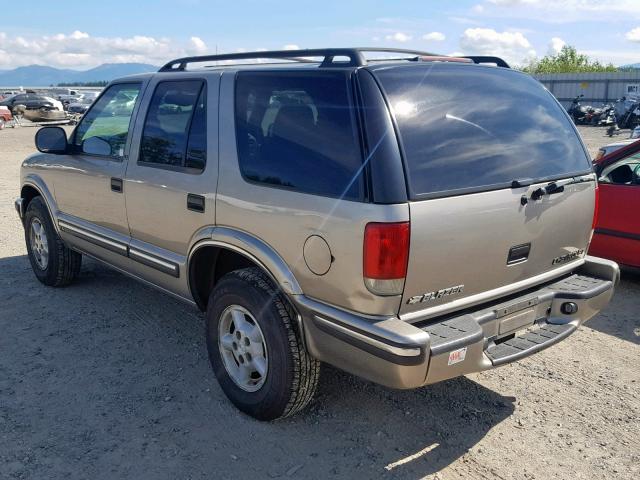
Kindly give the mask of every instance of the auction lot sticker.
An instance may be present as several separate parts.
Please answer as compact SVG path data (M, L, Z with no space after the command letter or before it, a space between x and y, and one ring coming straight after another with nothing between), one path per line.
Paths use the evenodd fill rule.
M448 363L449 366L460 362L464 360L466 356L467 348L468 347L464 347L450 352L449 354Z

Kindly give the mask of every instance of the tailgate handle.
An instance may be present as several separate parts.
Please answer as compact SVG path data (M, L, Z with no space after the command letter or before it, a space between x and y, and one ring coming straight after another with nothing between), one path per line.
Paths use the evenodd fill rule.
M526 243L528 244L517 245L510 248L507 260L507 265L509 265L523 262L527 260L530 252L531 247L531 243Z

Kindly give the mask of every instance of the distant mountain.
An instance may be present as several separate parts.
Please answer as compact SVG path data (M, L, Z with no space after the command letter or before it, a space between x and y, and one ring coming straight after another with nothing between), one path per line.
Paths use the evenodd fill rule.
M640 69L640 63L633 63L635 64L624 65L619 67L619 68L624 69Z
M110 81L119 77L141 73L157 71L158 67L149 64L131 63L123 63L119 64L103 64L89 70L84 71L80 71L69 69L61 69L38 65L19 67L13 70L4 71L0 71L0 86L43 86L56 85L60 83L85 82Z

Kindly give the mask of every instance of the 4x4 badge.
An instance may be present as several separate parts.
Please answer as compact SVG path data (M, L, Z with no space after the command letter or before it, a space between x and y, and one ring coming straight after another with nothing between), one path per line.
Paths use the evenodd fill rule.
M442 298L446 296L462 293L464 289L464 285L458 285L456 286L450 287L436 291L429 292L424 294L411 297L408 299L407 303L410 304L422 303Z

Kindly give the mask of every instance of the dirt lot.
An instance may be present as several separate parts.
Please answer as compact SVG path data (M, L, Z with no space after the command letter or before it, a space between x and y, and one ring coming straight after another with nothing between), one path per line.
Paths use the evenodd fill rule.
M304 415L270 424L257 422L237 412L226 400L211 373L206 354L202 318L198 312L91 261L85 261L79 282L65 289L48 289L36 281L27 260L22 231L12 203L18 192L19 163L33 148L34 127L0 131L0 454L0 478L182 479L217 478L569 479L638 479L640 474L640 273L627 271L611 306L566 341L527 360L486 373L472 375L413 391L392 391L325 367L316 399ZM584 129L591 150L608 141L599 129Z

